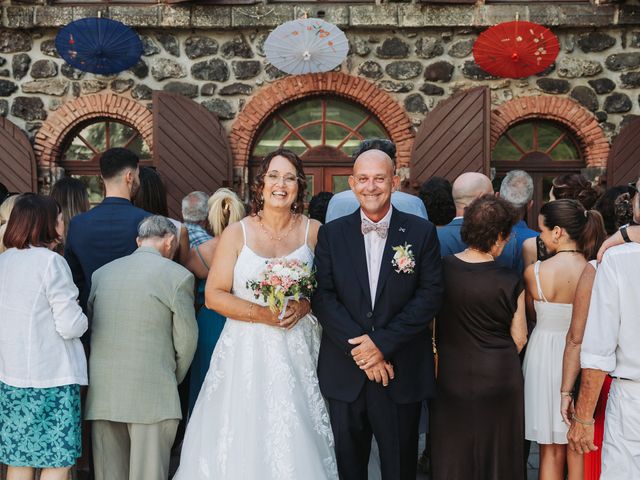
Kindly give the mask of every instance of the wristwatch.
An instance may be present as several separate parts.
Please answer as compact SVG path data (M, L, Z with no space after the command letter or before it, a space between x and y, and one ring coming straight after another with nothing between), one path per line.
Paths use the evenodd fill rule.
M629 243L632 241L629 236L627 230L627 229L629 226L629 224L624 224L626 225L621 226L619 230L623 239L626 242L624 243Z

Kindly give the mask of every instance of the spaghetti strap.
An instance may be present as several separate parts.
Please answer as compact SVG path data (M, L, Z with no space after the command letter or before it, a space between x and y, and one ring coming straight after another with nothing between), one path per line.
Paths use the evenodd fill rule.
M534 274L536 282L537 290L539 298L546 303L548 303L548 302L544 295L542 291L539 275L539 269L541 262L539 259L535 264L534 267Z
M307 222L305 234L305 245L308 245L308 238L310 223L310 218L307 218Z
M246 230L245 227L244 220L240 220L239 222L241 225L243 233L244 245L245 247L247 244Z
M199 246L195 246L196 252L200 260L204 266L209 272L210 268L208 264L202 255L200 250Z

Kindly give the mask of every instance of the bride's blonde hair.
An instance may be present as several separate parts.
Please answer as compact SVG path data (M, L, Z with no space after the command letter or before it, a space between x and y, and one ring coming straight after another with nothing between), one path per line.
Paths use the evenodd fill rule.
M208 203L209 212L208 215L208 221L212 232L215 237L219 236L228 225L241 220L245 215L245 209L244 205L240 199L234 192L227 188L220 188L209 198Z

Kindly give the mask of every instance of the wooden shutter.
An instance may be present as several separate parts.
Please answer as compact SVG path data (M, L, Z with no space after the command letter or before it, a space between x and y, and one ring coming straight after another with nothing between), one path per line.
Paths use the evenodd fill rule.
M640 158L638 154L640 150L640 118L637 118L626 125L612 143L607 166L607 183L608 187L619 185L625 185L626 183L636 181L640 173Z
M411 156L411 185L416 188L425 181L434 176L444 177L452 181L461 173L472 171L489 174L490 146L490 96L488 87L479 87L460 92L441 102L430 112L425 117L416 135Z
M0 182L4 184L11 192L37 192L37 175L35 155L31 144L23 131L10 121L4 117L0 117Z
M154 164L165 181L167 190L169 213L172 218L181 219L181 199L190 192L199 190L210 193L223 186L230 187L232 180L232 157L227 138L227 134L216 116L199 104L180 94L158 91L154 91L153 98L154 134L153 147Z

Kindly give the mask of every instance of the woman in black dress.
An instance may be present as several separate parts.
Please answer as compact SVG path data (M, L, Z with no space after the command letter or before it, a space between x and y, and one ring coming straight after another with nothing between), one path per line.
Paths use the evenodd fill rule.
M525 318L523 284L518 274L493 262L508 241L515 217L513 209L505 200L487 194L472 202L465 210L461 238L469 246L464 252L443 258L445 293L443 308L437 318L437 344L439 355L438 389L431 418L432 446L432 480L523 480L526 472L523 463L524 415L523 378L518 354L526 342L527 330Z

